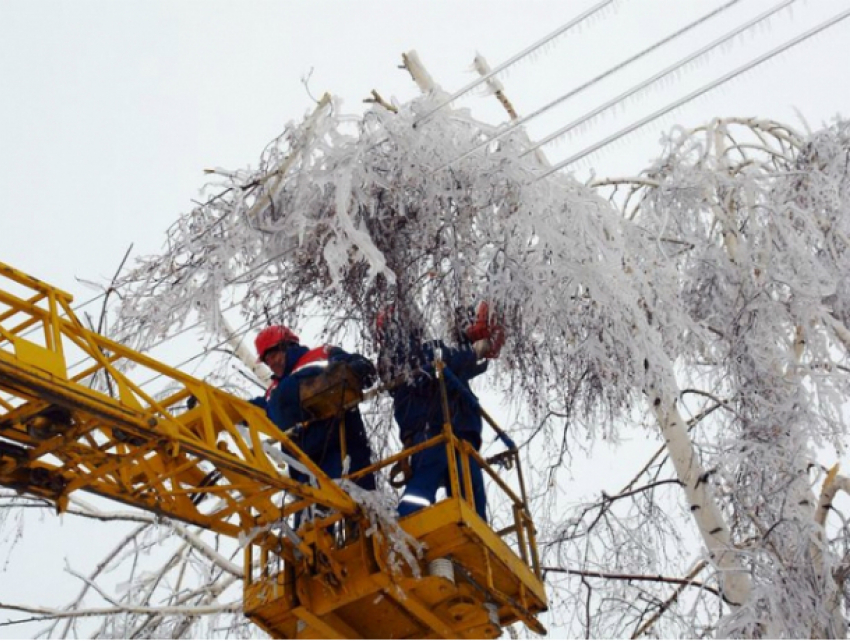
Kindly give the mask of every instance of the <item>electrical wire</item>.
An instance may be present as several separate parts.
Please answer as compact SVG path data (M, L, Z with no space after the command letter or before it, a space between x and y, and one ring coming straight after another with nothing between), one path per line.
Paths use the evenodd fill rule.
M192 324L182 328L173 334L167 336L141 350L136 350L141 354L148 353L160 346L179 336L202 325L204 321L200 320ZM73 363L68 367L69 371L89 361L89 357L85 357ZM236 308L241 303L234 303L221 311L226 312Z
M226 285L235 284L239 284L241 279L247 275L269 264L287 252L283 252L257 265L256 265L245 272L225 281ZM109 292L105 291L85 301L74 305L71 309L75 312L105 297ZM210 231L214 226L219 224L220 220L214 223L201 232L191 240L193 242L199 239L206 233ZM123 283L118 286L110 288L110 291L116 292L120 289L129 285L129 283ZM32 329L21 335L35 331Z
M631 57L551 102L545 106L518 120L492 138L480 144L433 171L439 171L477 151L491 142L498 139L529 121L632 63L741 1L731 0L730 1ZM462 88L444 102L415 121L414 126L427 119L437 111L491 78L521 59L583 21L615 0L604 0L542 39L511 58L488 74ZM196 241L221 223L226 216L221 216L190 240ZM71 308L74 312L103 298L107 292L103 292ZM546 141L524 153L535 150ZM787 0L786 5L796 0ZM236 279L227 282L227 284L234 283ZM275 260L271 259L261 266Z
M640 128L675 109L708 92L778 55L850 17L850 8L841 13L836 15L820 24L734 70L694 91L682 98L630 125L558 163L550 169L536 177L533 182L543 179L606 146L612 142Z
M535 181L544 178L592 153L688 102L843 20L850 15L849 11L840 14L766 54L658 111L568 158L537 177ZM740 1L732 0L659 41L526 117L517 121L508 129L499 133L496 137L464 153L437 170L447 167L551 108L706 21ZM786 0L781 3L661 72L636 86L577 121L548 136L522 155L527 155L586 120L707 52L791 4L797 0ZM437 111L553 39L581 22L614 0L604 0L546 37L517 54L485 76L466 86L415 122L414 126L431 116ZM293 250L285 250L225 282L229 285L241 282L244 278L287 254ZM203 324L199 321L139 351L145 353ZM239 334L241 338L254 327L250 324L209 349L217 349ZM105 292L74 306L75 311L104 297ZM176 367L180 367L208 353L209 348L193 356ZM222 311L227 312L240 304L236 302ZM84 359L70 366L72 368L82 363ZM219 218L210 228L221 222Z
M198 321L182 328L173 334L167 336L143 349L137 351L142 354L148 353L154 349L183 334L202 325L204 321ZM250 273L264 266L269 264L287 252L283 252L251 268L230 280L224 282L228 285L236 283ZM82 303L72 308L74 312L88 304L104 296L106 294L101 294L96 297ZM88 361L88 357L84 357L68 366L69 371L79 366ZM237 307L242 303L235 303L223 309L222 313L229 311ZM37 330L37 326L21 334L21 336L25 336Z
M582 22L616 0L603 0L599 3L537 42L512 57L485 76L469 84L454 94L444 102L415 121L412 125L415 127L435 113L455 100L509 67L554 39ZM108 292L103 292L71 308L75 312L105 297ZM276 258L274 257L235 278L226 282L226 284L233 284L253 271L273 262ZM221 216L208 227L195 236L192 241L197 240L221 222L226 216ZM170 339L167 338L154 345L160 345ZM731 4L740 0L733 0Z
M683 58L647 79L639 83L605 103L545 137L521 154L521 158L548 144L596 116L621 102L650 85L678 70L698 58L751 28L769 17L793 4L797 0L784 0L784 1L732 30L695 52Z
M460 89L413 122L414 129L420 124L431 117L435 113L475 88L486 82L517 62L553 40L567 31L580 24L592 15L616 0L603 0L551 33L510 58L485 75L478 78Z
M510 125L498 133L444 164L430 173L435 173L443 170L498 140L537 117L543 114L617 72L714 17L743 0L730 0L730 1L706 14L678 30L582 84L531 113L510 123Z

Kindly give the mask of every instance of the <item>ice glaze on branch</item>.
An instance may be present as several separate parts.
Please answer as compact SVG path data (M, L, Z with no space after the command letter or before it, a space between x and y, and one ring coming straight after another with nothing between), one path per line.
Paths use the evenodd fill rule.
M539 162L521 157L529 142L522 131L505 137L483 152L436 173L432 171L494 131L462 111L440 110L414 130L412 123L434 105L430 94L401 106L397 114L375 107L356 120L339 114L337 108L318 110L300 125L292 125L267 149L258 172L219 172L221 196L185 215L175 227L169 245L179 250L146 259L126 279L132 290L125 298L120 329L142 339L168 333L196 311L213 329L220 325L219 311L233 291L239 272L265 263L240 292L244 314L258 322L270 315L297 323L310 305L327 311L330 341L351 332L373 346L376 313L391 304L403 318L419 321L429 335L452 336L455 309L487 299L503 316L511 340L503 353L516 389L522 389L538 409L566 388L575 390L573 410L619 412L632 403L635 389L645 385L644 355L666 350L684 328L662 285L676 278L656 262L651 279L636 256L650 255L652 240L618 217L616 211L583 185L562 176L533 182ZM648 322L656 306L664 305L670 328ZM211 233L199 234L207 225L215 225Z
M521 130L493 141L496 128L474 120L464 110L434 109L438 87L408 58L427 94L392 111L377 106L361 117L343 117L336 104L287 129L264 153L258 171L217 172L216 195L182 218L171 232L166 252L143 261L126 280L133 285L123 311L122 328L144 341L174 330L195 312L214 329L228 300L238 298L249 323L270 318L298 323L317 309L323 314L330 342L352 334L368 347L374 346L376 314L391 304L409 326L420 325L430 335L451 336L455 308L487 300L502 313L509 337L499 362L512 395L528 401L533 418L563 416L568 423L615 435L637 400L646 399L686 493L686 500L728 601L742 606L723 622L721 633L810 635L838 629L812 605L834 598L836 590L815 580L831 556L813 564L811 542L817 524L806 478L812 442L840 443L848 430L838 408L847 396L846 351L850 307L847 155L848 125L841 123L808 139L775 122L752 119L718 119L699 129L673 131L662 159L631 184L623 178L596 181L593 188L555 174L544 179ZM692 437L680 389L700 389L732 411L710 414ZM615 536L615 561L630 553L644 561L658 551ZM805 598L778 588L789 578L810 590ZM629 188L605 202L598 190ZM742 552L740 545L760 538L763 545ZM635 517L643 523L654 511L649 505ZM600 593L588 587L586 606ZM462 155L485 142L479 154Z

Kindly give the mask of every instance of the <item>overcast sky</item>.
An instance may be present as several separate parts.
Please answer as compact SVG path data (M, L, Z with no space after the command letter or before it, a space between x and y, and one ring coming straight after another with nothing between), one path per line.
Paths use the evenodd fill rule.
M402 103L419 93L406 72L397 68L403 52L415 49L438 84L452 93L477 77L469 68L477 50L495 67L597 2L593 1L522 2L322 2L74 0L0 0L0 260L59 286L83 300L92 294L74 279L108 280L130 243L142 254L159 250L168 224L189 207L204 183L203 168L256 166L260 151L290 120L303 118L323 91L342 97L344 110L359 113L371 89ZM850 58L850 19L588 159L598 175L636 174L658 155L660 135L674 125L695 126L715 116L761 116L804 128L796 110L816 129L850 106L845 62ZM620 3L513 67L501 80L521 116L528 113L721 4L718 0L634 0ZM546 151L553 161L572 154L850 6L850 0L801 0L755 31ZM60 603L56 581L68 556L84 564L87 551L59 545L80 546L49 517L28 532L6 570L0 554L0 601ZM743 0L722 17L529 126L532 139L540 138L780 1ZM507 118L495 100L476 91L454 104L496 124ZM0 628L0 637L19 636L32 628ZM37 557L38 572L26 572ZM589 164L578 167L584 177Z
M358 113L371 89L404 102L418 93L407 73L397 68L402 52L415 48L437 82L452 92L475 78L469 67L477 50L495 67L596 2L579 2L185 2L1 0L0 5L0 189L3 205L2 260L78 293L73 276L93 279L109 276L132 241L141 252L159 249L164 231L204 185L203 168L254 166L263 147L289 120L301 118L313 104L301 79L312 71L309 89L315 97L327 91L343 98L345 108ZM659 134L677 122L693 126L714 115L757 115L797 123L795 107L816 127L844 108L849 90L843 74L849 48L845 23L680 111L592 159L600 174L638 171L657 155ZM527 113L720 4L716 1L632 0L571 32L511 69L502 82L521 115ZM597 123L587 133L545 150L554 159L589 144L712 79L848 5L845 0L799 0L793 13L787 11L701 65ZM779 0L744 0L724 15L634 69L630 69L530 126L531 137L541 137L716 37L741 21L777 4ZM475 92L457 103L495 122L506 119L493 99Z

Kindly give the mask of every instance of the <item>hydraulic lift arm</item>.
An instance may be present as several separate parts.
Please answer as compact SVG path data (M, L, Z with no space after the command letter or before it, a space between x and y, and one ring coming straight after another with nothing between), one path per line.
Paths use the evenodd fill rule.
M71 296L2 264L0 277L30 292L25 298L0 287L0 402L0 484L52 499L62 511L71 492L83 489L150 511L231 536L278 521L308 501L348 514L356 512L356 504L253 405L84 328L70 308ZM316 486L298 483L282 473L263 447L264 443L281 443L316 479ZM170 392L165 398L153 399L126 371L133 371L135 377L161 376ZM108 377L111 395L91 385L97 375ZM66 363L69 355L76 357L76 373L71 374ZM189 396L198 400L193 409L184 411Z
M46 498L63 511L72 492L85 490L147 511L241 539L245 546L244 614L275 638L355 637L496 638L503 627L520 620L537 633L545 630L535 616L547 606L524 489L515 496L478 453L454 436L449 425L433 444L458 454L452 497L380 530L360 506L305 455L255 406L87 329L75 316L69 295L0 262L0 485ZM467 478L474 459L513 503L513 525L495 533L458 489L459 478ZM393 533L415 542L421 554L399 565ZM288 454L288 463L313 477L309 483L295 482L279 468L280 447ZM315 506L318 517L293 533L288 516ZM368 471L380 471L407 453L374 464ZM159 392L150 392L152 380L162 381Z

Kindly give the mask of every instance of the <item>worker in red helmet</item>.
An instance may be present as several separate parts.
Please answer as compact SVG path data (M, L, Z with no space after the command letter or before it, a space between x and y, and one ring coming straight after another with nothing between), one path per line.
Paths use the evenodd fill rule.
M259 362L263 362L272 372L272 381L263 398L254 399L255 404L259 405L266 409L268 402L282 375L285 350L292 345L300 345L300 338L287 327L280 325L272 325L260 331L255 339L255 347Z
M376 380L375 368L369 360L358 354L351 354L338 347L324 346L312 349L300 344L300 338L288 328L280 325L272 325L262 330L254 341L258 358L272 370L273 380L263 399L255 399L255 403L265 408L269 418L284 432L306 422L306 428L293 430L290 434L295 444L331 478L342 478L344 466L341 434L345 433L345 451L350 460L348 474L353 473L370 465L372 461L372 453L359 409L355 407L347 411L341 416L312 421L301 405L300 385L309 378L317 375L334 362L344 362L357 376L363 389L371 386ZM375 490L374 476L370 474L357 480L358 485L368 490ZM296 470L291 470L292 478L304 483L308 478Z

